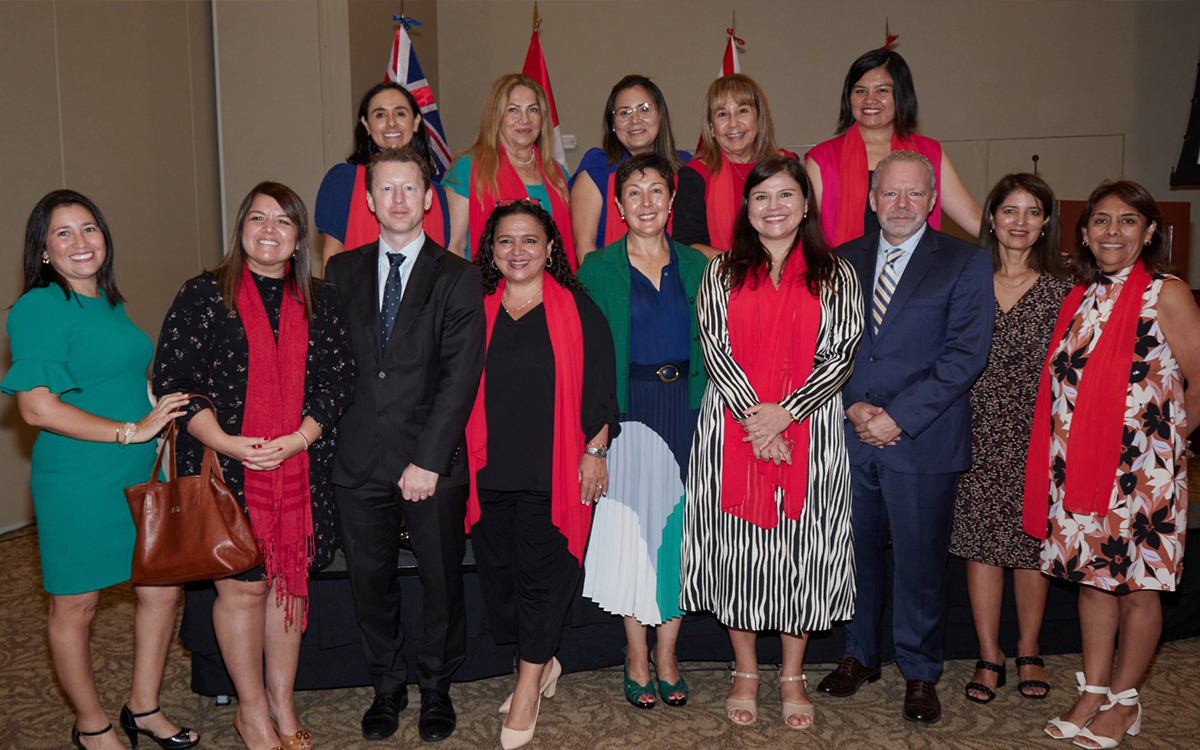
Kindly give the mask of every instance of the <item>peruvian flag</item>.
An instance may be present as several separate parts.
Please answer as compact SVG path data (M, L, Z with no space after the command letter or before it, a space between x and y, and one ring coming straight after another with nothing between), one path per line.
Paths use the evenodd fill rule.
M428 82L424 75L407 31L411 25L421 25L418 21L397 15L395 19L399 22L385 78L406 88L417 101L422 119L425 124L437 169L436 177L440 177L450 166L451 157L437 105Z
M735 37L733 27L729 27L727 30L728 41L723 58L722 65L717 77L719 78L728 75L741 72L738 50L738 46L746 44L742 39ZM703 150L703 140L702 135L698 140L695 152L699 152Z
M552 89L539 38L540 17L536 22L525 61L523 66L522 73L540 84L544 90L549 104L550 113L554 136L554 155L556 160L568 171L562 137Z
M721 69L718 77L729 75L741 72L737 46L746 44L743 40L734 36L734 28L727 28L728 42L724 55Z

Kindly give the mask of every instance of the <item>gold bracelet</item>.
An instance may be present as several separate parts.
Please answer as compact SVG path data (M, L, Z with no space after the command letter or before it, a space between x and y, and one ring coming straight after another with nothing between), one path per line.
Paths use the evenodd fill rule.
M115 428L115 433L114 442L120 444L121 431L123 426L121 422L114 420Z
M309 441L302 432L300 429L296 429L293 434L300 436L304 442L306 451L309 449L310 445Z

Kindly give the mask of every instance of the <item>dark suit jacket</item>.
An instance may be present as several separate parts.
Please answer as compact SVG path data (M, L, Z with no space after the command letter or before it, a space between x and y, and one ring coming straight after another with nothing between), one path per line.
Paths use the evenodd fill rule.
M856 270L864 293L867 322L852 376L842 392L845 408L860 401L883 407L903 431L898 444L880 449L859 442L848 419L845 424L851 465L864 464L876 450L884 466L897 472L919 474L961 472L970 466L971 424L968 390L985 366L990 349L995 308L990 255L982 249L927 227L902 275L877 335L872 333L871 302L876 283L875 272L879 231L844 244L836 249Z
M347 488L364 484L380 460L391 478L397 481L409 463L440 474L439 488L468 483L463 431L475 399L484 362L485 320L479 268L446 250L427 238L418 254L402 298L386 353L381 352L378 292L378 242L336 255L327 263L326 278L336 286L346 312L359 371L355 404L339 421L339 447L333 471L333 483Z

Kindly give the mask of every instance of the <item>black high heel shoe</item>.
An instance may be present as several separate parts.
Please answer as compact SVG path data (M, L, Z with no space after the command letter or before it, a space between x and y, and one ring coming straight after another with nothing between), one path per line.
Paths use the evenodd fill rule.
M132 750L138 750L139 735L146 735L164 750L186 750L197 745L200 740L198 733L196 739L191 739L190 735L193 730L183 726L178 734L163 739L150 731L137 726L136 719L150 716L162 711L157 707L149 712L134 714L126 704L122 708L119 720L122 728L128 737Z
M87 750L83 745L81 741L81 737L91 737L103 735L113 730L113 726L110 722L104 729L94 732L81 732L78 728L77 724L73 725L71 733L72 744L80 750Z

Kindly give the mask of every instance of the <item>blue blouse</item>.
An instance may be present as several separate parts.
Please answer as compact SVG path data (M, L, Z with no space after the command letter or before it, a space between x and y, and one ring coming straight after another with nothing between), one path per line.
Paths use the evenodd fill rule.
M631 314L629 360L631 364L640 365L681 364L689 360L691 348L691 309L682 282L677 254L672 246L669 263L662 269L659 289L637 268L630 264L631 287Z

